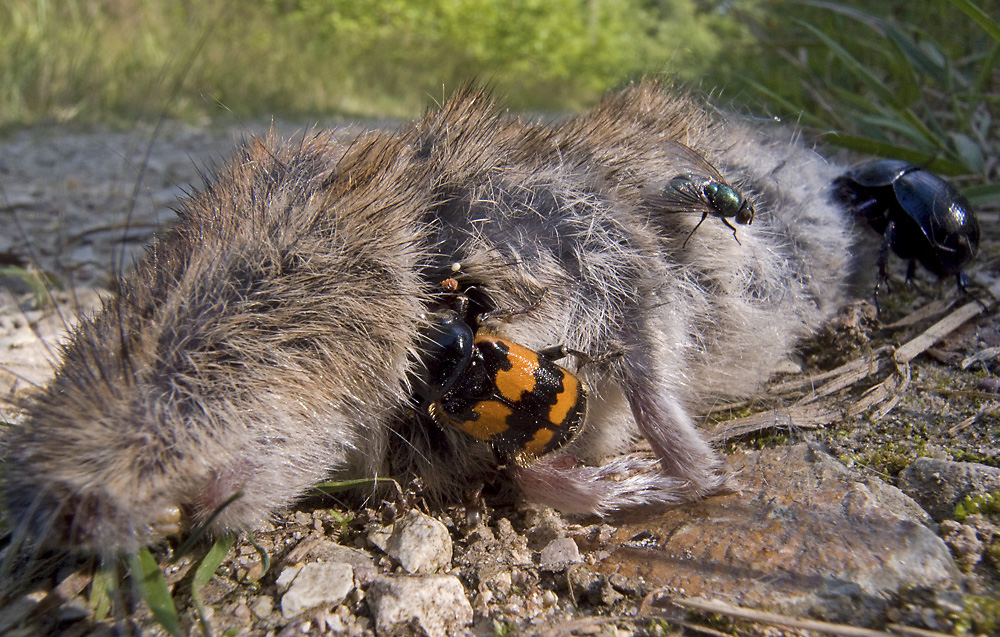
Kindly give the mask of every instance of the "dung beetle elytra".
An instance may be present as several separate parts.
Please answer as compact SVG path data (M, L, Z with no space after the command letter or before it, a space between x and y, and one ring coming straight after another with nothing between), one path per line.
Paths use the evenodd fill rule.
M913 278L916 261L940 278L955 275L959 290L966 291L966 281L962 268L976 255L980 237L980 227L974 211L966 198L949 184L934 174L916 165L900 160L881 160L859 166L834 180L834 196L853 214L864 219L872 229L883 235L876 288L876 297L882 283L887 280L887 261L890 248L901 258L909 261L907 279Z

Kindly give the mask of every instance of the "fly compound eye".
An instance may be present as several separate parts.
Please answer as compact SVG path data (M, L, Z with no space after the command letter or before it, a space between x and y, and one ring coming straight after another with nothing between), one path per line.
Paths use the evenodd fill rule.
M755 216L755 211L749 199L744 198L736 216L736 222L743 225L751 225Z

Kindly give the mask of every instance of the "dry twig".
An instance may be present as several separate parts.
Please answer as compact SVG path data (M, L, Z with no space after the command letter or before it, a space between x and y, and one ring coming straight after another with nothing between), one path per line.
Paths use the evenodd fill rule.
M882 347L828 372L800 379L786 380L771 387L769 393L776 399L788 398L788 393L809 391L791 405L719 423L711 434L712 441L720 442L767 429L782 428L814 429L823 427L845 417L850 417L880 406L873 418L880 419L887 415L898 403L910 383L909 362L983 310L978 303L970 303L956 309L926 330L898 348ZM811 404L820 399L853 387L862 381L892 368L887 378L867 390L852 404L841 410ZM926 317L942 310L934 302L914 313ZM933 305L933 311L923 311Z
M915 635L921 637L946 637L943 633L892 625L893 633L822 621L797 618L785 615L736 606L717 600L707 600L695 598L676 598L668 597L657 600L656 606L662 606L664 602L690 609L704 612L721 614L736 619L803 630L807 630L840 637L891 637L895 634ZM642 607L648 607L645 600ZM656 595L655 591L649 595Z

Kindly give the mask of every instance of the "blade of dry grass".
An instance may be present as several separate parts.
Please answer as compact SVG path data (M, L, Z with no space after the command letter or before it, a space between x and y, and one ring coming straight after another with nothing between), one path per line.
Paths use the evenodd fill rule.
M716 425L709 438L714 442L720 442L769 429L815 429L878 407L873 417L877 419L883 418L895 407L910 384L910 362L937 342L983 311L978 303L974 302L959 307L917 336L895 349L883 347L828 372L799 379L786 380L771 387L769 394L776 399L787 398L789 393L812 389L788 407L773 409L744 417L725 421ZM865 380L882 373L889 368L893 369L888 377L868 389L856 400L842 408L833 408L812 403L853 387ZM927 305L913 313L924 317L933 315L939 306L932 302L932 311L926 311Z
M839 637L891 637L893 633L822 621L797 618L785 615L736 606L717 600L706 600L695 598L668 598L667 602L693 610L710 613L715 613L742 620L771 625L811 631ZM944 637L943 633L928 633L934 637Z

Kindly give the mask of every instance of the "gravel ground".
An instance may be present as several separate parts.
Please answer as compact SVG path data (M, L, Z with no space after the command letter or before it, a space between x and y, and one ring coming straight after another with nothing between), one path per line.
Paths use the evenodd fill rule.
M485 494L483 506L430 510L416 485L401 485L399 497L358 510L339 505L336 494L315 496L253 536L255 544L240 538L204 588L194 570L208 546L169 564L175 545L154 550L180 612L182 632L198 634L205 624L216 634L398 634L679 634L691 622L723 634L803 634L804 628L784 628L662 602L663 586L647 577L604 573L600 565L622 548L642 549L665 523L618 520L567 520L552 511L511 502L503 492ZM0 264L8 290L0 301L0 366L17 375L3 374L0 395L8 397L50 377L52 355L38 338L58 339L63 323L40 289L51 289L65 316L95 307L116 263L129 263L171 217L173 202L231 152L234 140L266 126L206 130L168 123L145 158L152 130L120 132L32 129L0 141L0 212L8 229L0 239ZM870 411L837 419L820 431L770 429L725 443L726 452L767 454L805 441L820 447L857 479L900 486L934 516L919 522L944 540L956 561L949 591L900 584L866 625L904 624L948 633L1000 631L998 591L1000 483L990 483L1000 462L1000 386L994 349L1000 346L1000 320L993 311L963 324L908 365L909 381L889 415L875 419ZM31 635L40 631L83 635L133 629L165 634L164 628L124 585L117 608L104 618L94 608L93 564L66 563L39 581L30 596L12 598L0 612L0 633ZM953 289L947 284L924 296L905 288L886 301L880 323L858 307L804 348L795 379L826 371L879 348L908 342L946 312L886 328ZM975 275L987 284L997 264L996 212L982 214L985 236ZM954 492L942 501L942 475L953 460L960 471L986 470L977 491ZM723 411L725 416L784 409L790 394L776 390ZM844 411L865 398L864 390L888 375L884 373L823 398L825 408ZM938 482L918 480L916 457L939 463L930 472ZM955 514L955 503L971 493L965 505L979 508L969 517ZM835 608L799 614L842 621ZM192 601L193 589L204 601L203 625ZM301 126L278 124L280 134L292 135ZM19 414L5 407L4 419L15 424ZM676 599L686 596L675 584L668 592ZM773 599L762 608L787 608ZM963 369L963 360L982 354Z

